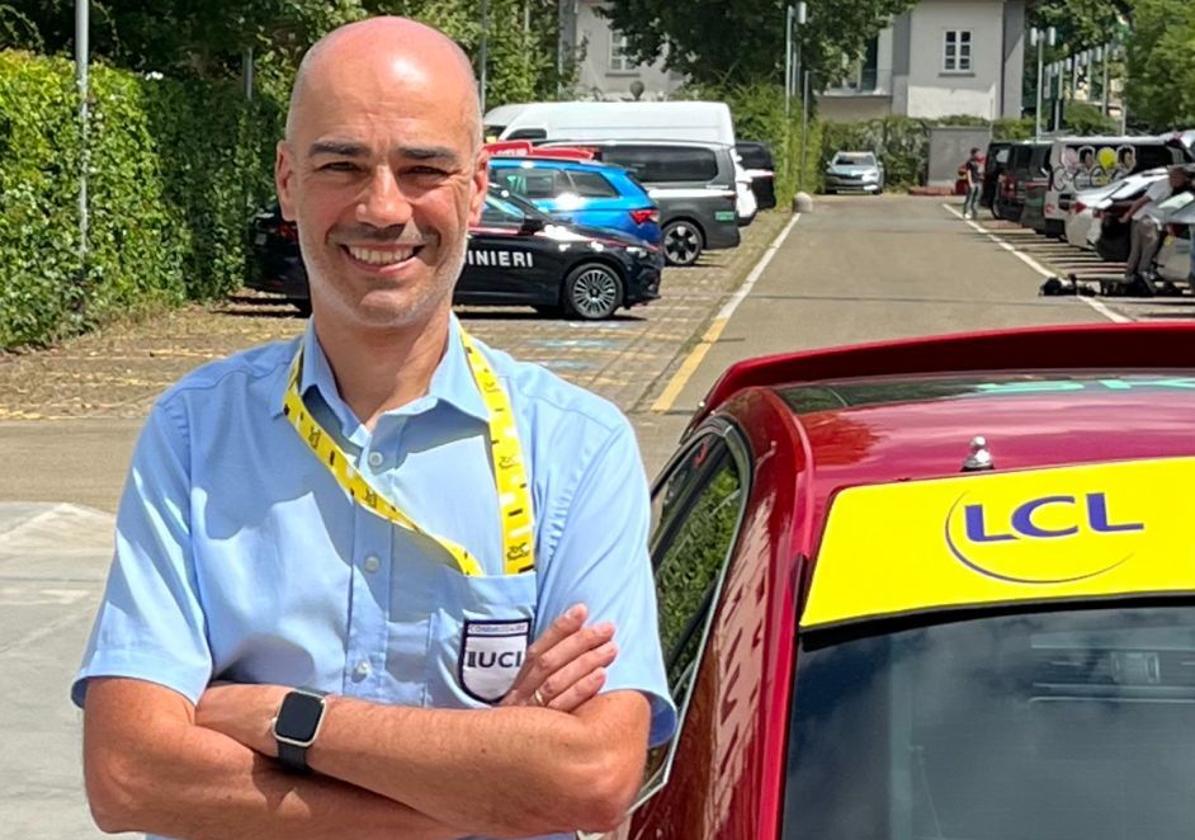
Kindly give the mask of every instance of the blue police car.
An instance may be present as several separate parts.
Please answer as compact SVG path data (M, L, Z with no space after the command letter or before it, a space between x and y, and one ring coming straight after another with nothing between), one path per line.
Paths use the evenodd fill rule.
M594 162L528 157L493 157L490 162L490 182L525 198L556 221L617 231L637 238L658 247L661 241L660 214L653 200L628 171L620 167Z

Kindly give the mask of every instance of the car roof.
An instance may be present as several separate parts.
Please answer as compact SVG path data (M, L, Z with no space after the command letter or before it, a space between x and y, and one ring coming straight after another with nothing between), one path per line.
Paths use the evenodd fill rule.
M824 499L840 487L863 483L880 483L953 474L960 470L974 436L986 437L999 469L1017 469L1098 460L1195 453L1195 440L1189 432L1195 415L1195 365L1175 350L1195 343L1195 324L1150 323L1064 326L962 334L878 343L759 358L737 363L723 375L690 425L689 433L710 413L735 414L737 398L764 389L773 403L785 407L790 423L804 443L818 498Z
M582 139L555 139L537 144L548 147L563 146L587 147L592 146L638 146L643 145L658 146L721 149L734 149L730 144L714 141L706 141L646 138L640 139L633 139L619 138L617 139L594 139L590 140Z
M626 172L625 168L620 166L600 161L593 161L571 160L563 158L539 157L532 155L520 155L492 156L488 162L492 165L497 163L503 166L518 166L525 162L532 162L538 167L583 170L581 171Z

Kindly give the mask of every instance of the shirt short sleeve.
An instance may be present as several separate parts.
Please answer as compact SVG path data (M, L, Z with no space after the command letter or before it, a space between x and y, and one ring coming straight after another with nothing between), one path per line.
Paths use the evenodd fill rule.
M83 707L88 678L101 676L136 678L164 685L196 703L211 677L212 662L206 634L206 623L197 590L189 527L190 491L189 449L184 421L160 401L151 413L137 444L117 515L115 552L107 583L80 668L70 691L74 704Z
M608 670L603 692L637 690L649 697L652 713L650 745L654 747L672 738L676 725L676 711L668 690L658 632L655 588L647 546L651 515L648 486L634 433L624 418L581 475L575 492L560 501L567 504L562 531L542 574L536 635L576 602L587 604L590 623L613 622L618 655Z
M1159 202L1164 200L1170 196L1172 189L1168 179L1162 179L1151 185L1147 192L1147 198L1154 202Z

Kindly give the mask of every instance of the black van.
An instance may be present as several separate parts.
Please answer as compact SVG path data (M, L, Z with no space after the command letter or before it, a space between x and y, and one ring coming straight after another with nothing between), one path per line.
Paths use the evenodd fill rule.
M624 167L644 186L659 209L663 248L668 264L678 266L692 265L703 251L733 248L740 243L739 225L736 213L736 178L733 146L721 143L666 140L587 140L579 139L538 144L545 146L562 145L593 149L598 160Z
M997 185L992 207L993 216L1010 221L1021 221L1030 182L1038 183L1042 188L1042 197L1047 183L1046 165L1050 148L1050 141L1019 141L1010 146L1008 160L1004 170L997 176Z
M775 208L777 202L775 194L775 166L770 149L765 143L754 141L737 141L735 147L742 165L751 179L751 188L756 198L759 211Z

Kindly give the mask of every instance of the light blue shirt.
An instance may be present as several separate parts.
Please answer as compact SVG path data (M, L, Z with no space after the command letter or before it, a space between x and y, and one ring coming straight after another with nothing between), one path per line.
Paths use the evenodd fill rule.
M540 368L478 343L510 395L534 493L536 571L504 577L498 502L489 460L487 412L466 361L455 316L446 350L425 396L383 415L370 433L339 397L332 373L311 326L300 339L267 345L204 366L183 378L157 401L139 438L118 513L114 562L71 698L81 707L89 676L140 678L169 687L195 702L213 679L312 687L380 703L447 708L485 708L462 681L466 626L471 645L486 650L485 628L502 623L531 628L534 638L573 603L587 604L591 622L613 621L619 650L602 691L639 690L652 702L651 745L671 738L676 722L658 641L655 593L647 547L650 513L647 484L632 428L616 407ZM426 529L459 542L479 559L486 576L463 577L435 543L407 532L353 504L281 413L289 366L300 340L305 348L301 388L310 411L334 434L362 474Z

